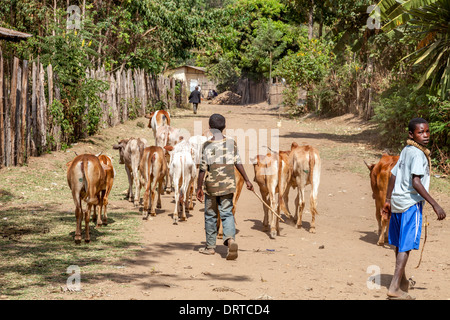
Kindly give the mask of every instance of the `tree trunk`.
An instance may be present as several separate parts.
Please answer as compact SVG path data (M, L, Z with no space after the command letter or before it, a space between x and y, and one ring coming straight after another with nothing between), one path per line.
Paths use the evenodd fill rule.
M314 17L314 9L315 7L314 0L310 0L310 6L308 16L308 38L310 41L313 37L313 33Z

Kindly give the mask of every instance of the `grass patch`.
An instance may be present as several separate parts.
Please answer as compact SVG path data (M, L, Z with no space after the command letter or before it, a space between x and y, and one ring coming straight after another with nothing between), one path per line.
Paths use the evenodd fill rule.
M65 285L68 277L66 271L69 266L76 265L80 267L83 282L94 279L99 270L103 272L117 263L125 256L133 255L139 243L139 235L136 231L139 224L139 212L109 212L109 225L97 229L91 224L91 243L87 244L75 245L73 240L75 228L74 214L69 214L67 210L61 211L56 206L45 208L41 210L30 210L12 209L0 211L0 271L0 295L6 295L12 299L42 299L46 297L42 293L58 290Z
M103 137L90 137L90 141L80 142L73 150L66 152L55 152L36 158L32 158L27 167L11 167L0 170L0 180L2 184L0 191L0 295L11 299L58 299L70 275L66 273L69 266L75 265L80 268L82 285L106 280L117 265L123 264L140 249L141 236L138 231L141 221L141 213L136 209L124 209L119 205L124 198L123 192L128 189L128 181L123 165L118 164L118 152L112 149L112 145L117 139L119 128L106 130ZM114 157L113 162L116 172L113 188L109 196L108 225L97 229L92 221L90 225L91 242L86 245L83 240L80 246L74 243L75 223L74 206L70 189L67 184L66 163L75 157L75 153L97 153L101 151ZM131 133L122 128L119 132L125 136ZM75 299L83 293L73 293ZM84 238L84 221L82 227Z

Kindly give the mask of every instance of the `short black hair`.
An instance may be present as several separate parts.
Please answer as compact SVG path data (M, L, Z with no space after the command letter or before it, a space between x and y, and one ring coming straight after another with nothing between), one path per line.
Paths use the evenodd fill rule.
M226 123L225 119L222 115L218 114L214 114L210 116L209 121L209 125L211 129L216 129L222 131L225 127L225 123Z
M408 128L409 132L414 132L416 128L417 125L420 124L424 123L428 124L428 123L425 119L418 117L419 118L414 118L409 121Z

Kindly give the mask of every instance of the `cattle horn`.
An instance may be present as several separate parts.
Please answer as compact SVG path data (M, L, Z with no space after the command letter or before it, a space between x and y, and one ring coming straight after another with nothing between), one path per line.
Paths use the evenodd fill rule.
M370 171L372 171L372 170L374 166L374 164L370 165L364 160L363 160L365 164Z
M262 146L265 147L271 151L271 152L275 153L279 153L279 151L274 150L267 146Z

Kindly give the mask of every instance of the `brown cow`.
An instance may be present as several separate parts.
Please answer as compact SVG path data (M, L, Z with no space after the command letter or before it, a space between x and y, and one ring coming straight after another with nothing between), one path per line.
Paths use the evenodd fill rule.
M295 200L295 214L293 218L297 220L296 227L301 229L302 225L302 216L305 205L305 196L304 198L305 187L310 184L311 185L310 204L310 209L312 217L309 231L315 234L315 215L318 214L317 207L317 202L318 190L320 182L321 165L321 161L318 150L312 146L306 145L299 146L296 142L293 141L290 152L280 152L279 173L279 207L290 217L292 216L286 206L288 199L288 195L290 187L297 188L297 196Z
M148 219L148 213L155 217L156 213L155 208L161 208L161 198L160 196L163 191L162 186L168 170L167 164L164 156L164 152L162 148L157 146L152 146L144 149L144 152L139 166L140 176L140 186L145 187L143 215L144 220ZM158 195L157 202L155 201L156 191ZM158 191L155 190L158 184Z
M139 166L143 153L143 152L148 140L141 138L122 139L118 144L113 145L113 149L119 150L120 159L119 162L121 164L125 164L125 171L126 169L129 185L127 196L129 201L134 203L135 207L139 204L140 200L139 170ZM132 191L134 186L134 192Z
M387 188L391 174L391 169L395 166L400 156L391 156L384 153L378 163L369 165L365 162L370 172L371 187L373 192L372 196L375 201L376 213L376 217L378 224L378 231L379 237L377 245L383 246L385 241L385 237L389 236L388 235L389 225L389 220L383 218L381 214L382 209L386 199Z
M74 203L76 208L75 211L76 220L75 243L81 243L81 227L83 216L82 204L81 201L84 200L87 204L87 209L84 215L85 223L85 241L86 243L90 242L89 226L90 214L92 206L102 204L106 188L106 175L105 170L112 168L107 165L102 164L97 156L90 154L77 155L74 160L68 163L67 176L67 180L72 193Z
M104 191L103 202L99 206L99 215L97 216L96 208L98 206L94 204L94 209L93 220L97 221L96 227L100 227L102 225L107 225L107 213L108 197L112 188L115 175L115 171L113 167L111 158L108 156L100 154L98 157L101 163L108 166L110 168L105 169L106 179L106 188ZM101 215L103 211L103 216Z
M254 165L254 170L255 174L254 181L258 184L263 201L268 205L276 212L278 207L278 199L275 194L278 193L278 185L279 157L278 153L267 153L267 155L257 155ZM273 238L280 234L279 225L279 219L270 210L270 220L269 217L269 211L267 207L263 205L264 214L263 227L263 231L270 231L270 237Z

